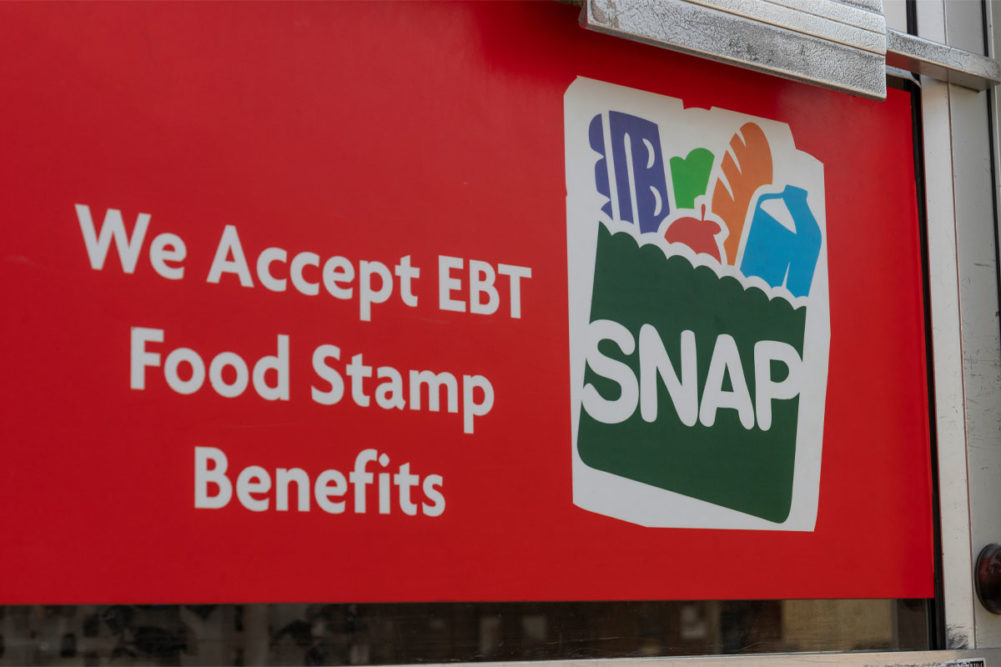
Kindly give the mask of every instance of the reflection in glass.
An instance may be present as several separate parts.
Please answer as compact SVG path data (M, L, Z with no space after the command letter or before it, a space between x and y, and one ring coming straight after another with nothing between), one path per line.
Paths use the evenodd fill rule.
M788 600L784 601L700 601L644 602L345 604L0 606L0 665L251 665L266 664L349 665L492 660L525 660L853 650L918 650L932 648L929 627L931 603L926 600Z

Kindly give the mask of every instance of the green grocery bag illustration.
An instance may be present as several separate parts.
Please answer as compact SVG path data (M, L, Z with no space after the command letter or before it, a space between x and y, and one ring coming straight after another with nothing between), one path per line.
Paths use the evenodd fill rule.
M811 531L817 514L830 330L828 299L823 164L797 148L786 124L719 109L685 109L682 101L578 77L565 94L573 487L575 504L584 509L646 526Z

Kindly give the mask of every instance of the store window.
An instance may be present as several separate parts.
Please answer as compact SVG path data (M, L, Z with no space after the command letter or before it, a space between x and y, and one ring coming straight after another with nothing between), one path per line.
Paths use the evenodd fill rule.
M573 4L551 3L11 4L0 8L0 77L10 89L1 177L9 187L11 220L2 301L8 342L2 379L3 477L0 528L9 539L0 559L0 664L360 664L945 649L938 535L926 224L921 180L918 87L897 73L884 101L865 99L582 30ZM901 21L900 3L888 3L887 19Z

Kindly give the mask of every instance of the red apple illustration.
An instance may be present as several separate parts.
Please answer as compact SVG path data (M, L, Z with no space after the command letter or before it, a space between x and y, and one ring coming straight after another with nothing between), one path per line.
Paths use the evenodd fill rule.
M701 211L701 220L693 217L680 218L671 223L664 235L666 240L670 243L683 243L692 249L696 254L703 253L711 256L718 261L721 261L721 255L715 237L721 230L720 225L714 221L705 219L706 206L702 204Z

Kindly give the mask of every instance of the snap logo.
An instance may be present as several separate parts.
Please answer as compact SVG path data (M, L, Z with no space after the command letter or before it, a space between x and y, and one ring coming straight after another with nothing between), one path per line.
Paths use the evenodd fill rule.
M565 93L565 124L572 426L573 502L583 509L645 526L732 529L813 531L817 515L830 334L823 164L797 147L788 124L719 109L685 108L683 101L578 77Z

